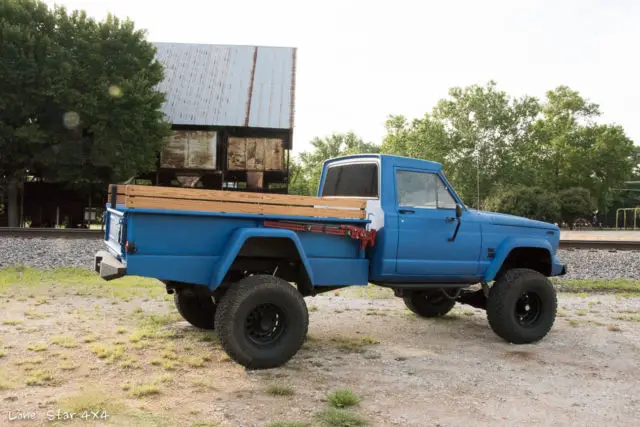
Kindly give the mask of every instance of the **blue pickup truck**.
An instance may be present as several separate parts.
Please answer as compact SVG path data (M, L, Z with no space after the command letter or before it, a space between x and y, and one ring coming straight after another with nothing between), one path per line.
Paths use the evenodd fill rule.
M500 338L515 344L533 343L547 335L555 320L557 304L556 292L548 277L566 274L566 269L556 256L561 231L553 224L508 215L478 211L466 207L447 180L439 163L397 156L361 154L330 159L323 166L318 195L323 198L356 198L366 200L365 217L352 219L307 217L285 213L254 214L155 208L122 207L113 198L105 214L105 248L95 255L94 269L107 281L130 275L158 278L173 295L178 312L193 326L215 330L225 351L238 363L253 370L281 366L295 355L305 340L308 327L308 313L304 298L347 286L378 285L392 289L416 315L429 318L446 315L457 302L486 310L490 327Z

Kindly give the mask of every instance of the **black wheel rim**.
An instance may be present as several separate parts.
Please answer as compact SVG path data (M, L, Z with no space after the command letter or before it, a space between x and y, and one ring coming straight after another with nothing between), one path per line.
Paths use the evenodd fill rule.
M534 326L539 320L542 314L542 302L539 296L533 292L524 292L516 302L515 311L516 319L521 326L528 327Z
M285 316L283 311L277 305L270 303L266 303L258 306L250 311L245 321L245 332L250 341L258 345L268 345L278 340L284 331L285 327Z

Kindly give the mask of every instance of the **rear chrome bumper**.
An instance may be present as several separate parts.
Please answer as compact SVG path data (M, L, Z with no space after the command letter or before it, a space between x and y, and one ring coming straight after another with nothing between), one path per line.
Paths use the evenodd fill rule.
M94 257L94 270L99 274L101 278L108 281L122 277L126 274L126 266L118 260L110 253L106 251L98 251Z

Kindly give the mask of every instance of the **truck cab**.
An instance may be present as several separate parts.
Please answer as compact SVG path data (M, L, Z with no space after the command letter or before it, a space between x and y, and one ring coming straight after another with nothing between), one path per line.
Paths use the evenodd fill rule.
M439 163L397 156L377 155L354 155L326 161L323 167L318 194L322 197L355 197L367 199L367 210L370 228L376 229L376 244L370 251L369 282L393 287L418 288L428 285L461 285L493 281L500 271L510 267L530 268L546 276L563 275L565 268L555 257L561 231L556 225L509 215L478 211L467 207L447 180Z

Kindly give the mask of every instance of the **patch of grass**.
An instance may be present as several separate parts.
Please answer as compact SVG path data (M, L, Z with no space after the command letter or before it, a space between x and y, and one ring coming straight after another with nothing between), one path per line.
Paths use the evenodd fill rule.
M175 361L171 360L164 360L162 364L163 368L168 371L170 371L175 370L178 365Z
M349 352L362 353L365 346L373 344L377 344L380 342L373 338L367 337L363 337L359 339L351 338L332 338L331 341L335 342L337 348L343 351Z
M568 322L568 324L573 327L577 327L581 325L583 322L579 320L575 319L570 319L566 321Z
M112 395L96 390L88 390L78 394L62 399L58 404L62 412L68 413L73 412L80 415L86 412L91 419L93 413L96 413L98 417L104 412L110 417L124 409L124 404Z
M131 387L131 393L130 391L131 396L138 398L146 397L147 396L156 395L160 393L159 387L154 383L148 383L146 384L142 383L140 384L136 384Z
M10 381L5 378L0 377L0 391L9 390L14 388L17 386L12 382Z
M608 292L630 292L640 294L640 280L625 279L603 280L563 280L553 279L553 281L560 291L565 292L587 292L591 291Z
M568 316L568 312L564 311L566 310L558 309L556 315L558 317L566 317Z
M611 324L607 326L607 330L611 332L620 332L621 330L621 329L618 325L612 324Z
M331 407L316 414L315 417L322 425L334 427L359 427L368 425L368 421L361 416L348 410Z
M135 369L139 368L139 363L136 359L128 357L119 363L119 367L125 369Z
M55 379L52 372L45 370L36 370L31 372L29 376L26 381L27 386L38 386L55 385Z
M2 358L6 356L6 354L4 350L5 349L0 349L0 358Z
M149 363L154 366L159 366L164 362L160 359L151 359Z
M123 327L120 327L116 329L116 333L119 334L123 334L127 332L127 329Z
M205 361L202 357L198 356L191 356L189 357L184 357L182 361L190 367L195 368L199 368L204 367L204 363Z
M172 350L167 350L162 353L162 357L165 359L172 360L176 360L178 359L178 355L176 351Z
M578 316L586 316L588 313L588 311L583 309L578 309L580 310L576 310L575 313Z
M174 378L173 375L169 374L163 374L155 379L154 382L157 383L169 383L173 382Z
M360 398L352 391L348 389L342 389L334 392L328 395L328 401L330 405L336 408L342 408L352 406L357 404L360 402Z
M88 334L82 338L82 342L85 343L92 343L99 339L100 339L100 337L94 334Z
M65 348L73 348L77 347L77 344L74 338L70 336L66 335L59 335L51 338L50 338L49 342L52 344Z
M114 345L96 344L91 345L91 351L100 359L104 360L108 363L112 363L123 358L125 350L124 346Z
M310 427L311 425L310 423L298 421L275 421L273 422L267 423L265 427Z
M24 313L25 317L29 319L40 319L44 318L49 317L49 315L44 313L40 313L33 311L29 311Z
M46 351L48 348L46 344L42 343L35 343L37 344L32 344L27 347L27 349L31 351L38 352Z
M78 365L77 365L70 361L65 361L59 365L59 368L64 371L70 371L74 370L78 368Z
M24 320L22 319L7 319L2 321L3 325L11 326L15 326L20 325L24 323Z
M627 315L622 315L614 316L614 319L618 320L634 322L640 322L640 314L625 314Z
M270 395L275 396L291 396L296 393L292 387L280 384L271 384L266 388L265 392Z
M47 304L48 301L46 297L41 296L39 297L38 297L35 304L38 305L42 305Z
M315 305L311 305L308 307L308 311L311 312L313 312L318 311L318 307Z

